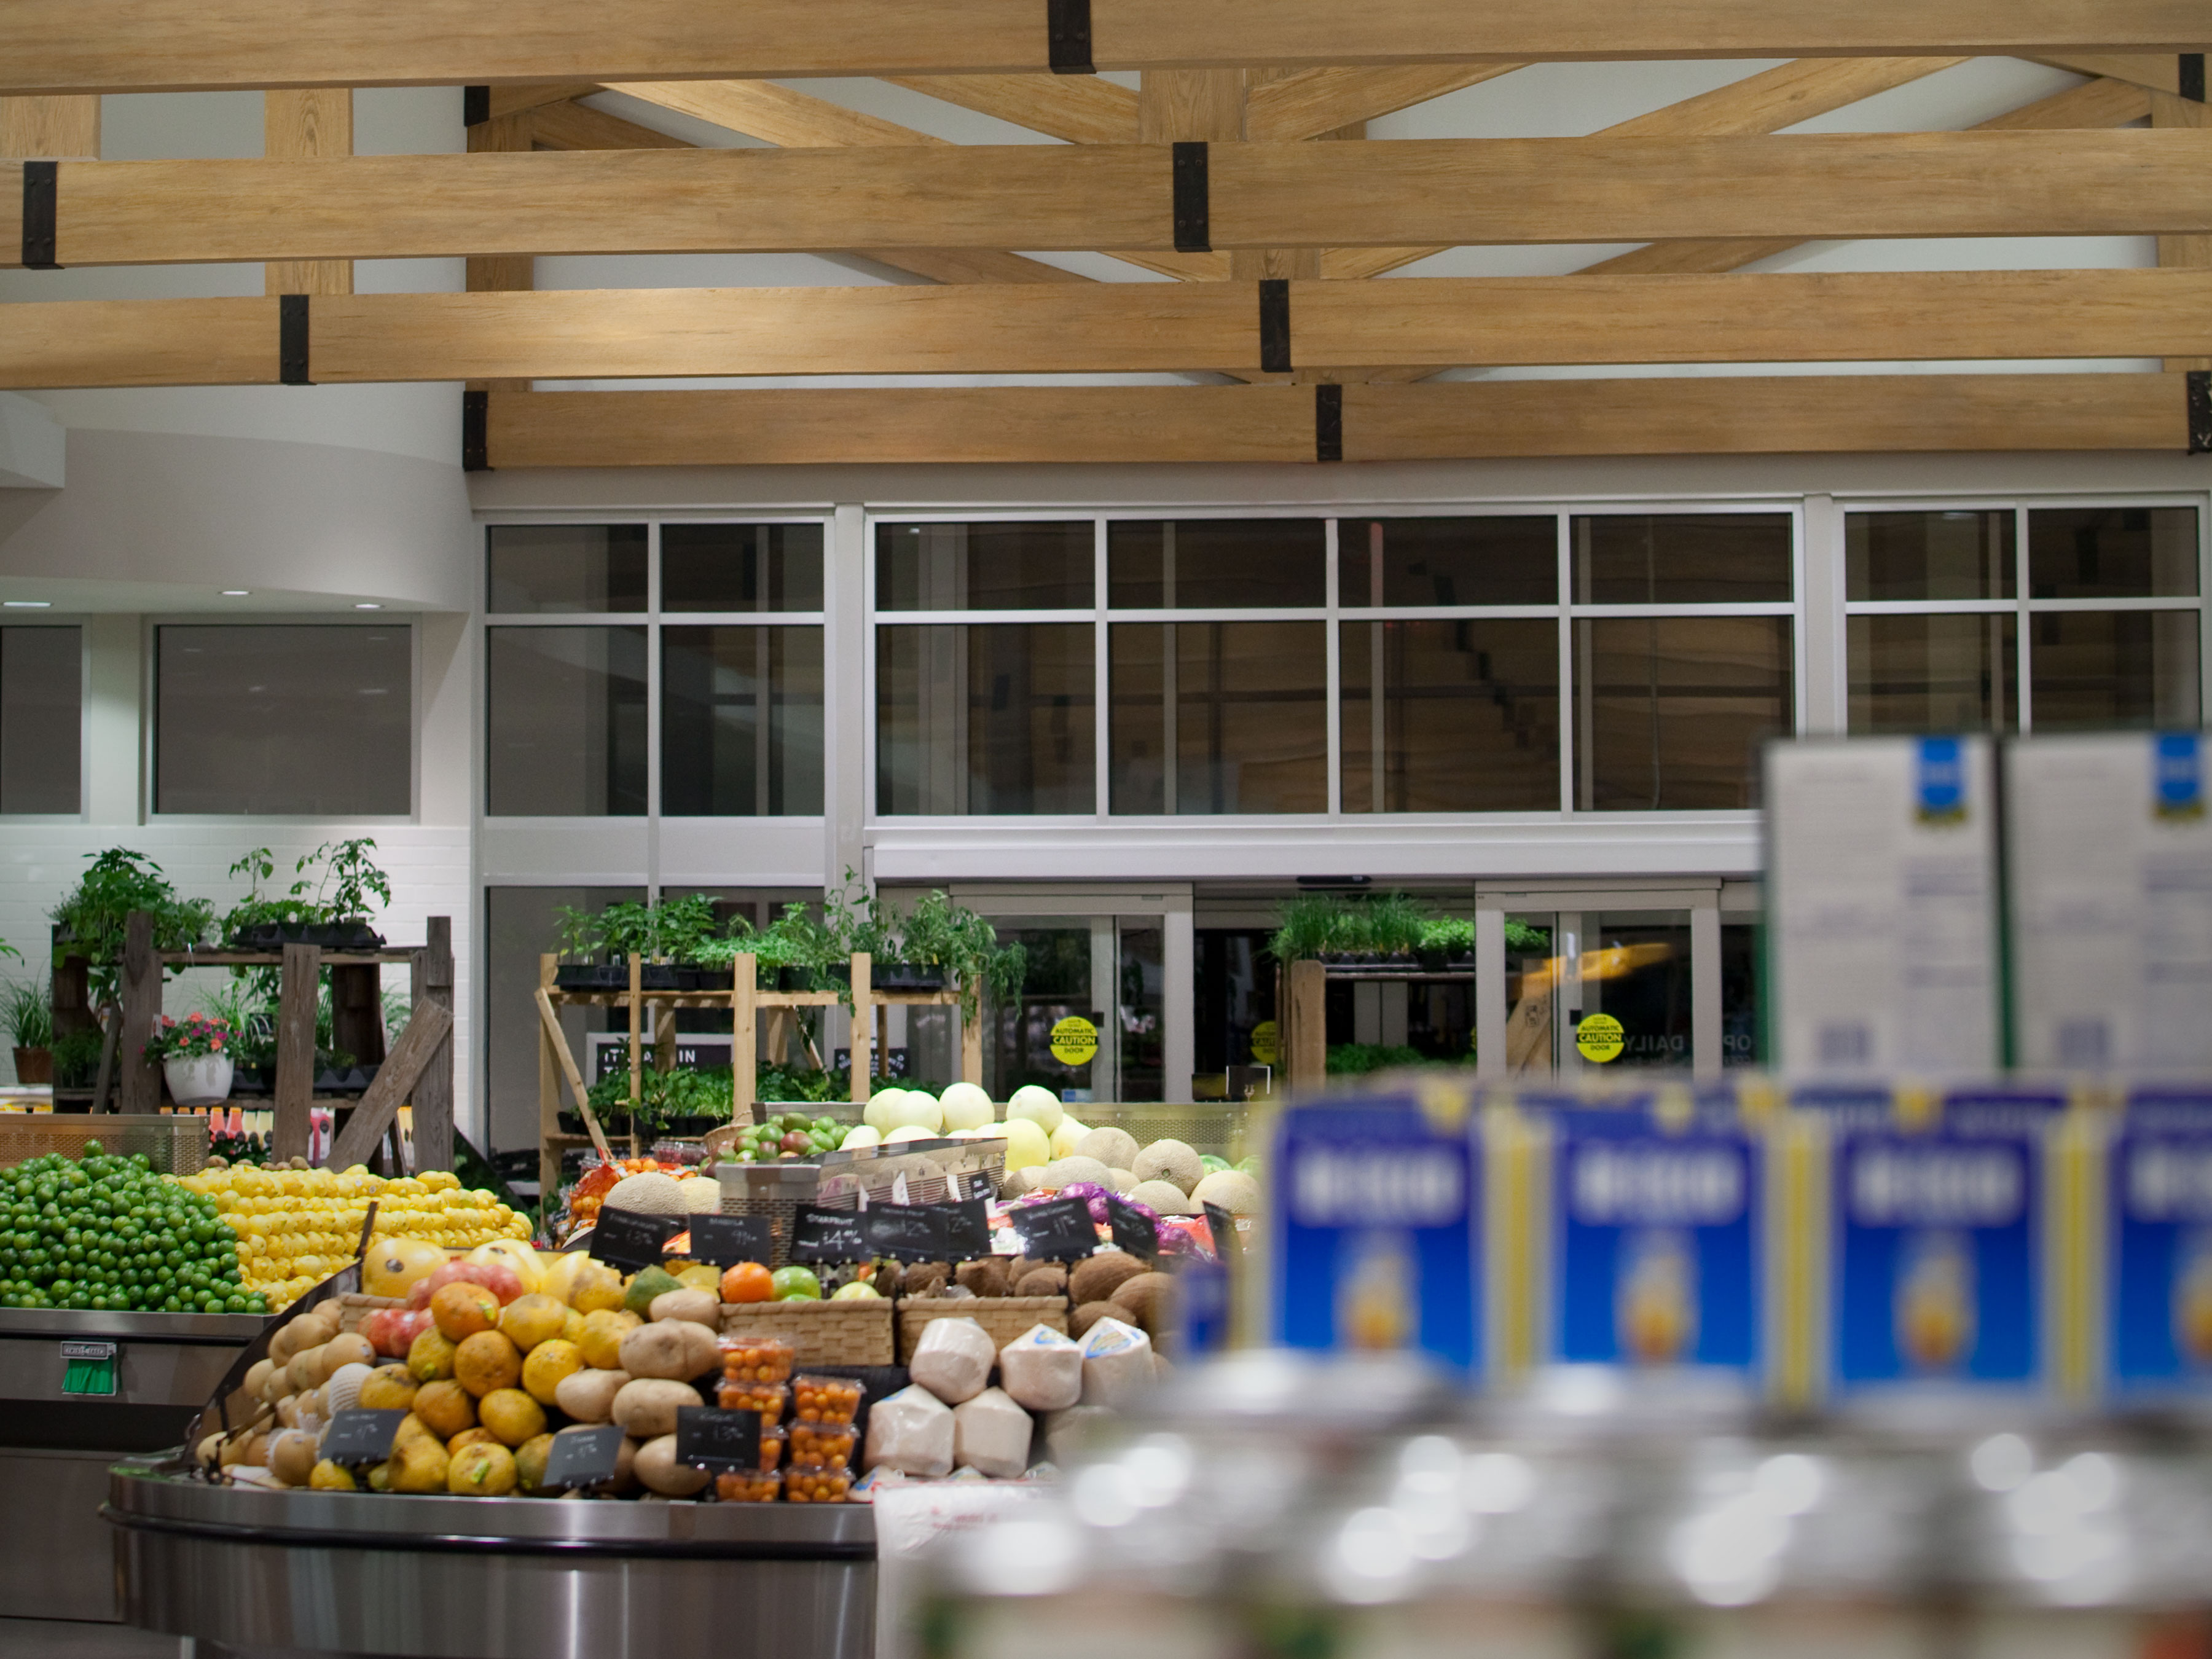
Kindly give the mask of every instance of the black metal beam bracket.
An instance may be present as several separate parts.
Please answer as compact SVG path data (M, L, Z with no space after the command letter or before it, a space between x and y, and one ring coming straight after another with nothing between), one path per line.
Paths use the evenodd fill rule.
M280 296L280 383L289 386L305 386L312 384L310 378L310 299L304 294L289 294Z
M1343 460L1343 386L1338 383L1322 383L1316 386L1316 460L1320 463L1336 463Z
M1259 317L1261 368L1267 373L1288 373L1291 371L1291 324L1288 282L1285 279L1262 279L1259 284Z
M58 198L58 163L52 160L28 160L22 162L21 264L27 269L58 269L56 256Z
M1091 0L1048 0L1048 51L1050 72L1060 75L1094 74Z
M1172 145L1172 227L1174 248L1179 252L1210 252L1210 227L1209 150L1206 142L1177 142Z

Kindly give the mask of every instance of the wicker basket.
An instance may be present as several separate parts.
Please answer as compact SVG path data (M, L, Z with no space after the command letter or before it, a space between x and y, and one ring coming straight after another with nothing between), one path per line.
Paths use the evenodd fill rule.
M897 1310L897 1364L907 1364L925 1327L933 1320L950 1317L974 1317L997 1346L1002 1348L1039 1323L1066 1334L1069 1305L1066 1297L947 1298L932 1297L901 1301Z
M209 1146L208 1118L196 1115L41 1114L0 1115L0 1166L9 1166L55 1152L82 1158L86 1142L96 1139L110 1155L146 1154L154 1170L176 1176L195 1174L204 1169Z
M893 1363L893 1304L888 1300L838 1302L833 1300L722 1304L721 1329L725 1336L780 1338L792 1344L798 1365L888 1365Z
M356 1331L368 1315L379 1310L404 1308L406 1304L404 1299L371 1296L357 1292L343 1292L337 1298L340 1310L340 1329L343 1334Z

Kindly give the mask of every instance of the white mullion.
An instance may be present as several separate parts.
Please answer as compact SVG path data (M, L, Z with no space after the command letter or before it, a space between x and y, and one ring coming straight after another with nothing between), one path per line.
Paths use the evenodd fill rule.
M2197 611L2203 600L2192 595L2103 599L2031 599L2027 608L2031 613L2080 613L2100 614L2126 611Z
M1850 602L1845 608L1848 616L1991 614L2002 615L2014 612L2020 608L2017 599L1959 599L1860 601Z
M1802 501L1792 514L1795 531L1792 565L1792 583L1793 736L1804 736L1808 732L1809 705L1808 676L1810 663L1807 643L1806 598L1808 577L1809 511ZM1832 520L1832 503L1826 510L1826 516Z
M2029 582L2030 573L2029 508L2022 503L2014 506L2015 533L2014 613L2016 617L2014 656L2016 729L2023 737L2032 732L2033 708L2029 675L2031 656Z
M1558 641L1558 672L1559 787L1559 810L1564 816L1575 812L1577 757L1575 738L1576 684L1573 675L1573 651L1571 606L1571 515L1564 510L1555 514L1557 558L1557 601L1553 609Z
M1103 825L1109 817L1111 769L1111 678L1109 670L1110 635L1107 619L1110 576L1107 520L1103 515L1094 518L1094 600L1091 612L1094 643L1094 818Z
M1792 617L1796 613L1794 602L1702 603L1662 603L1650 604L1574 604L1568 608L1575 618L1667 619L1685 617Z
M1333 517L1324 520L1326 627L1325 655L1326 736L1326 811L1332 819L1342 817L1342 790L1341 671L1339 620L1341 611L1340 586L1340 520Z

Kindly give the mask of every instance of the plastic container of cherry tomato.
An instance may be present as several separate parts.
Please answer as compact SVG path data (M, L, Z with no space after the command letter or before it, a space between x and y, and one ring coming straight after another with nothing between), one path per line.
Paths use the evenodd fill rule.
M764 1470L721 1473L716 1476L714 1491L718 1501L745 1503L772 1503L777 1501L781 1493L784 1477L778 1472Z
M805 1465L823 1469L848 1469L857 1442L856 1431L850 1424L793 1422L787 1430L790 1458L793 1466Z
M799 1422L851 1425L858 1412L864 1392L864 1384L858 1380L803 1374L795 1377L792 1382L793 1419Z
M763 1429L775 1428L781 1420L792 1390L784 1382L735 1382L726 1381L718 1389L717 1403L723 1409L756 1411L761 1415Z
M854 1478L848 1468L821 1468L793 1465L784 1475L784 1497L787 1503L845 1503Z
M743 1383L771 1383L789 1382L795 1359L795 1351L790 1343L780 1338L725 1337L720 1343L723 1377L729 1382Z

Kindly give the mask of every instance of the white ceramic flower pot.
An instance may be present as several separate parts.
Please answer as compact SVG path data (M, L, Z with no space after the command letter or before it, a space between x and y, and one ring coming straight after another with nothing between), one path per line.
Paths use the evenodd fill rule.
M210 1106L227 1100L231 1091L234 1063L227 1054L194 1057L167 1059L162 1063L164 1075L171 1097L180 1106Z

